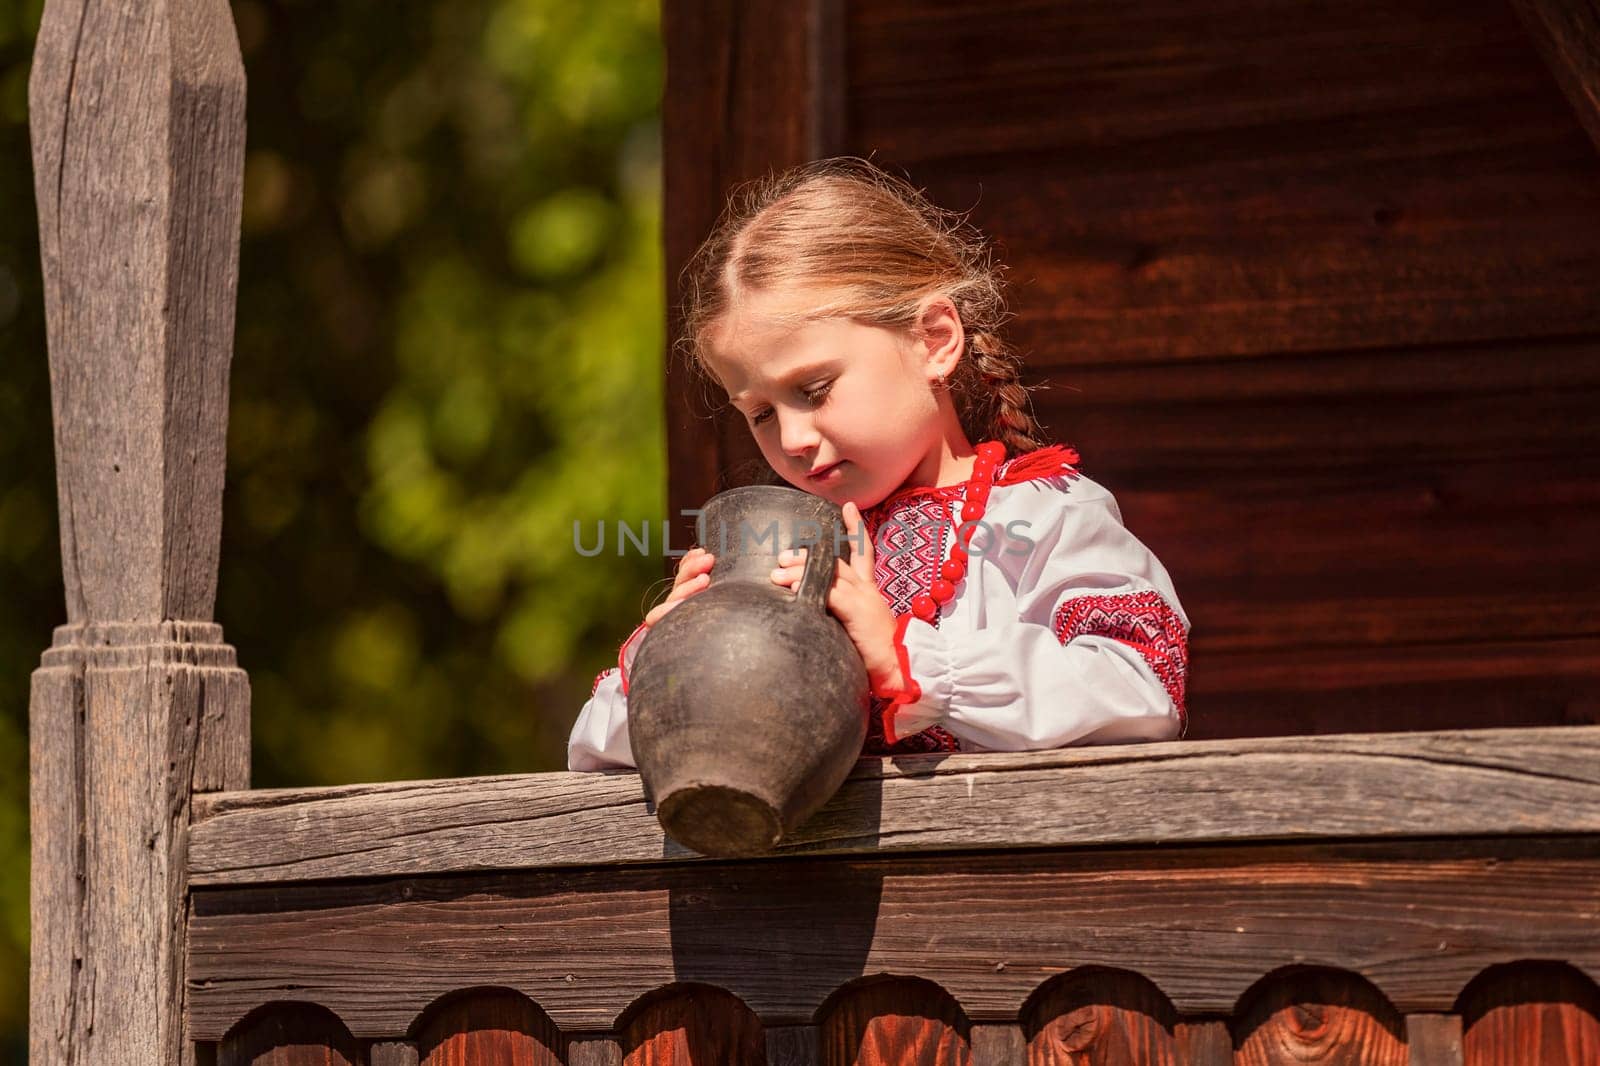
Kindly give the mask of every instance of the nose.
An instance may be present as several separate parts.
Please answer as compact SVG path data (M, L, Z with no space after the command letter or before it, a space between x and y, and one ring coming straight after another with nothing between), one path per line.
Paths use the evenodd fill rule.
M795 410L784 411L780 409L775 416L779 422L780 447L789 456L800 457L816 448L820 440L820 436L816 430L813 420L808 413Z

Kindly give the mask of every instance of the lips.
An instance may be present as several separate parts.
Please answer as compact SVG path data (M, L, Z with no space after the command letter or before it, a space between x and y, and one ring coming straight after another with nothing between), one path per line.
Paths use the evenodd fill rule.
M825 477L832 471L841 466L844 461L841 460L815 470L808 472L807 477L814 480L819 480Z

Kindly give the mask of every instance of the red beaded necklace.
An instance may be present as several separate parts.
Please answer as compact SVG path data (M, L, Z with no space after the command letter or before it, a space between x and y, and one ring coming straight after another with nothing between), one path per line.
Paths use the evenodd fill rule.
M904 643L905 632L912 616L931 623L942 608L954 598L959 584L966 575L970 542L985 511L999 466L1007 458L1004 443L988 441L976 445L976 457L971 477L965 483L959 524L948 501L945 506L956 535L948 558L941 563L929 591L911 598L911 611L898 617L895 635L895 648L905 686L902 690L875 690L874 695L891 700L885 719L886 728L892 729L893 714L899 705L918 702L922 695L920 685L911 676L908 652Z
M966 481L960 523L955 522L954 509L950 509L950 520L956 531L956 541L952 546L949 558L942 563L928 593L918 595L911 600L911 613L923 621L932 622L941 608L954 598L957 585L965 578L970 541L985 511L999 465L1005 460L1005 444L989 441L976 446L977 455L971 477Z

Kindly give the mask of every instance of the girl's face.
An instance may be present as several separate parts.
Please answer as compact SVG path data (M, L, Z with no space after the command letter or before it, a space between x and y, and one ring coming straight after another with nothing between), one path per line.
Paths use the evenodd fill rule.
M824 319L798 327L784 326L761 314L775 305L759 297L717 323L708 356L731 401L743 415L768 464L791 485L840 505L852 500L861 508L874 506L903 484L939 447L943 432L940 407L933 385L943 368L928 357L928 347L906 333L842 319Z

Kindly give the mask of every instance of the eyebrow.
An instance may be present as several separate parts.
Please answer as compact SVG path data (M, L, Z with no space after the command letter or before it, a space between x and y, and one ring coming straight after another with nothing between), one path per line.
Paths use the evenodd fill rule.
M832 359L825 359L814 363L796 368L780 379L780 386L788 387L822 370L833 368L837 362ZM737 404L745 398L745 391L730 394L729 398L730 402Z

